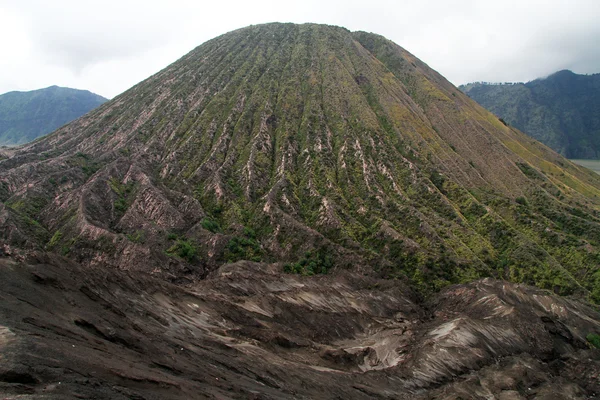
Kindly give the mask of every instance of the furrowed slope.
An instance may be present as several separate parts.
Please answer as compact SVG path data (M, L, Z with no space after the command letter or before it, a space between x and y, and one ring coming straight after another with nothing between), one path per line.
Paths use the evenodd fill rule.
M598 270L600 235L600 178L502 123L405 50L380 36L321 25L270 24L240 29L207 42L162 71L48 137L5 154L0 164L0 212L3 240L20 247L37 247L61 253L82 263L149 272L177 282L201 279L224 262L242 260L288 263L287 270L311 275L334 268L348 268L405 279L425 293L443 286L487 276L534 284L563 294L576 293L600 300L600 274Z

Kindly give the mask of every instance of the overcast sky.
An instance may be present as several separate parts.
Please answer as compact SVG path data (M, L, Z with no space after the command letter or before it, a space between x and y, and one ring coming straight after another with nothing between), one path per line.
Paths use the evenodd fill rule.
M317 22L343 26L351 30L362 30L382 34L414 54L456 84L478 81L528 81L562 69L570 69L580 73L600 73L600 0L409 0L350 0L342 1L308 0L291 3L280 0L229 1L173 0L168 1L134 0L0 0L0 93L15 90L30 90L56 85L90 90L106 97L111 98L163 68L208 39L247 25L271 22Z

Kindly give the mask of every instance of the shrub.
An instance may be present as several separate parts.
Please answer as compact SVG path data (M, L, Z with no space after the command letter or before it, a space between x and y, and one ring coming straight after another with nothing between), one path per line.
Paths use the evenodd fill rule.
M444 176L440 174L437 170L432 170L430 174L430 180L439 190L443 192L443 185L445 181L446 180Z
M526 163L521 163L519 162L515 164L519 167L518 168L523 172L523 174L530 178L535 179L542 180L544 179L542 175L533 167L530 165Z
M178 235L172 232L171 232L167 234L167 239L170 240L176 240L178 237Z
M596 334L588 334L586 338L589 343L594 347L598 349L600 349L600 335Z
M302 259L294 263L289 263L284 265L284 272L300 274L307 276L311 276L317 274L326 274L333 266L333 258L323 249L321 249L317 252L307 252Z
M0 201L4 202L5 201L10 197L10 192L9 187L7 182L0 182Z
M57 230L51 238L46 247L47 249L51 249L61 240L62 236L62 232L59 230Z
M212 219L208 218L204 218L201 222L201 226L205 229L213 233L216 233L221 231L221 227L220 227L219 223Z
M167 254L177 256L190 262L194 261L198 253L197 247L191 242L187 239L177 239L176 243L167 250Z
M518 197L517 197L515 201L517 201L515 202L524 206L528 206L528 203L526 198L522 196Z
M477 202L473 201L468 206L461 210L462 214L468 219L472 220L483 217L483 216L487 214L487 209L482 205Z
M100 169L101 165L97 162L93 160L89 154L79 152L69 159L68 163L73 166L79 166L86 177L86 179L88 178Z
M112 191L116 194L117 198L115 199L114 204L115 215L117 220L121 218L130 206L133 199L133 195L136 185L133 181L126 184L120 182L117 178L111 177L107 182Z
M131 234L126 234L126 236L131 242L138 243L144 243L145 241L145 235L144 231L140 230L137 230L135 233Z
M262 260L264 253L260 245L256 239L254 231L249 228L244 228L244 236L235 236L228 242L225 253L225 259L229 262L234 262L240 260L248 260L258 262Z

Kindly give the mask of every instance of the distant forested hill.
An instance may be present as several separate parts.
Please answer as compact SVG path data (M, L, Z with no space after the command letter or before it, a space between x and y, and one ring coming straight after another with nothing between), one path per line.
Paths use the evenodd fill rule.
M564 69L544 79L539 79L526 83L504 84L472 83L458 87L474 100L500 117L505 121L545 144L568 158L577 159L600 159L600 74L586 75L579 75Z
M80 90L55 86L27 92L11 92L0 95L0 145L15 145L28 142L48 133L77 118L107 101L107 99L86 90Z

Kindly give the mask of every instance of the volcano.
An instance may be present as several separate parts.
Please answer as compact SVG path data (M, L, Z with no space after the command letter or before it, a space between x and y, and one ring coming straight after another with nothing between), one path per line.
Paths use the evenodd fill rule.
M600 302L600 176L571 162L495 117L406 50L379 35L323 25L272 24L247 27L209 40L168 67L81 118L26 146L0 150L0 288L0 393L35 398L449 398L585 398L599 393L600 355L592 347L600 338L600 316L594 302Z

